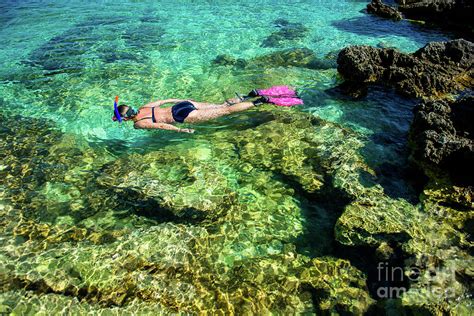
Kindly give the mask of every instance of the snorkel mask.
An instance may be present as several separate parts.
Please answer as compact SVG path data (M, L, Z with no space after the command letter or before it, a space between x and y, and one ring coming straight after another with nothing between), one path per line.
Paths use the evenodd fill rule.
M115 115L112 119L114 120L112 121L118 121L120 124L123 120L123 118L128 118L137 114L139 112L131 107L129 107L129 108L122 119L122 117L119 112L118 107L118 101L119 97L117 96L115 97L114 106L114 111Z

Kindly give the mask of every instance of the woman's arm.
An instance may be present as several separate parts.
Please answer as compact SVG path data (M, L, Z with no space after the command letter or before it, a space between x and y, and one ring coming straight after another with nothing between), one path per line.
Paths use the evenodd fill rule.
M141 106L144 108L151 107L160 106L167 103L176 103L181 102L186 100L176 99L167 99L165 100L160 100L146 104L147 105Z
M134 128L139 129L159 129L175 131L180 132L190 133L194 133L194 129L185 129L179 128L171 124L163 123L144 122L134 123Z

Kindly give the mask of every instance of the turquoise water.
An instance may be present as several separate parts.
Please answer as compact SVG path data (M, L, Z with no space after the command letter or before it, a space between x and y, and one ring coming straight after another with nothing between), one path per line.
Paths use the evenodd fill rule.
M413 210L418 194L411 181L406 140L415 100L400 98L387 88L372 88L366 99L354 101L329 91L341 81L334 66L338 50L349 45L360 44L395 48L410 53L432 41L448 40L450 36L406 21L397 23L364 14L367 1L319 1L280 1L166 1L103 1L97 4L72 1L5 1L0 4L0 113L2 121L3 156L0 210L4 219L2 223L1 275L8 285L0 300L0 311L33 312L43 309L59 312L66 303L71 312L97 311L186 312L307 312L330 309L339 303L355 313L372 301L364 287L365 272L352 267L334 247L334 225L346 202L373 193ZM282 84L297 86L306 105L291 109L266 107L199 124L193 136L163 131L144 131L111 122L113 97L119 95L121 101L137 107L149 101L167 98L185 98L219 103L239 92ZM262 56L294 48L309 48L317 58L333 66L314 69L281 65ZM247 67L216 65L215 58L224 54L249 62ZM297 31L285 37L279 34L278 18L290 22ZM316 296L317 289L341 300L337 303ZM315 271L327 271L327 284L320 283Z
M235 91L246 92L253 87L284 83L310 90L320 90L334 85L336 75L334 70L322 71L308 71L287 68L253 69L234 71L212 67L211 62L220 53L248 59L286 48L308 47L321 57L352 44L381 45L398 48L404 51L413 51L430 41L447 39L443 35L421 30L407 21L397 24L372 17L360 12L365 6L365 1L304 1L289 5L284 1L229 3L184 3L157 3L139 2L129 3L107 2L99 4L26 2L19 4L5 4L0 35L3 41L0 76L5 79L2 85L2 96L7 109L28 116L48 117L58 122L64 131L82 135L90 141L112 139L137 139L150 133L118 128L110 122L110 102L117 93L123 101L137 106L154 99L173 97L219 102L234 95ZM277 29L272 21L283 17L291 22L301 22L308 30L302 38L281 43L278 48L260 47L263 40ZM306 109L329 119L338 119L343 111L335 101L316 98L307 101ZM57 74L43 77L43 72ZM35 63L45 64L34 68ZM63 55L72 52L70 58Z

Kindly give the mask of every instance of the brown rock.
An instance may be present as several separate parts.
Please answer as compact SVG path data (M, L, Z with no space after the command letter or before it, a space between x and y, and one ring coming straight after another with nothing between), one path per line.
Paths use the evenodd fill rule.
M369 13L377 15L381 17L386 18L392 19L398 21L403 19L402 14L396 9L390 6L385 4L380 0L372 0L372 2L371 3L367 5L367 10Z
M345 79L356 84L383 84L394 86L399 93L412 97L438 97L446 94L473 87L474 83L473 77L474 73L472 66L474 59L474 44L462 39L446 42L430 43L413 54L406 54L393 49L383 49L366 46L353 46L343 49L338 56L338 70Z

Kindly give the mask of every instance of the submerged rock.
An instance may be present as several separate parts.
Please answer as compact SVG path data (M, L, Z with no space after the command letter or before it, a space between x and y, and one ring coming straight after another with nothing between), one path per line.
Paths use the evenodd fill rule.
M274 21L275 26L279 27L279 30L273 33L264 40L261 45L263 47L278 47L286 43L293 42L303 39L308 33L309 29L301 23L293 23L288 21L284 19L278 19Z
M218 55L212 62L213 64L223 66L235 66L241 68L245 68L247 65L247 61L244 59L238 58L240 59L235 58L232 56L225 54L221 54L223 55Z
M236 185L219 170L224 167L217 164L204 164L199 161L203 159L207 160L212 159L212 152L208 151L209 157L194 154L200 149L182 147L179 151L176 147L173 151L159 151L145 155L131 155L123 159L116 161L103 169L103 175L98 178L98 183L106 188L114 188L122 199L131 203L147 204L152 203L158 216L166 216L167 213L171 213L178 217L185 217L189 219L201 219L205 217L217 218L230 209L237 197L236 192L231 188ZM209 150L205 146L202 150Z
M11 205L0 207L0 233L6 242L0 246L0 279L3 291L0 295L2 309L12 313L33 312L48 307L48 311L66 310L72 313L131 311L145 313L152 311L196 313L332 313L341 312L364 314L373 302L368 293L364 274L345 260L320 255L314 259L302 254L293 244L304 234L306 222L303 212L307 206L297 191L313 194L321 189L325 172L341 166L341 154L349 150L341 147L352 134L332 124L320 121L295 111L272 108L274 120L250 129L220 132L169 145L157 151L118 157L95 157L76 144L71 136L50 132L55 127L33 119L21 122L2 117L2 131L9 142L2 142L2 157L8 166L25 154L21 168L14 170L15 180L8 177L8 186L21 186L26 195L19 195L15 201L7 191L7 200ZM332 241L332 230L327 237L320 233L310 240L318 245ZM40 160L33 160L36 150L43 150ZM66 212L54 219L56 209ZM31 191L39 191L29 201ZM147 216L148 222L135 219ZM28 191L27 185L31 182L34 187ZM39 140L52 134L52 139ZM268 111L265 106L258 111ZM46 170L49 174L39 177Z
M367 10L368 12L385 18L389 18L397 21L402 20L402 16L400 12L396 9L390 6L385 4L380 0L372 0L370 4L367 5Z
M410 140L413 150L412 158L417 163L429 174L431 169L440 169L448 172L454 183L468 185L474 185L474 172L472 166L474 159L474 97L470 96L454 101L443 100L422 102L415 109L415 116L411 127L410 136Z
M0 274L4 285L0 298L4 307L8 307L9 311L21 313L24 307L34 311L61 297L75 297L62 302L68 302L68 310L72 312L86 309L97 311L113 310L156 311L197 313L202 312L215 313L246 312L257 313L274 311L291 312L327 312L344 311L362 315L373 302L366 290L364 275L345 260L330 258L310 259L295 253L291 247L287 247L280 253L237 262L232 267L216 260L215 255L226 239L214 239L205 229L168 224L155 227L136 230L122 237L121 241L98 247L81 242L73 245L65 243L57 247L51 246L48 252L41 252L26 264L5 267L1 272L8 272L9 279L5 280L6 274ZM314 307L312 294L316 291L320 294L320 299ZM20 250L27 252L38 243L33 241ZM21 259L17 255L7 254L10 261ZM26 296L35 298L32 303L25 300ZM51 255L63 258L52 262ZM56 308L54 304L47 309L52 312Z
M445 203L439 202L440 190L436 187L427 188L423 205L413 205L402 199L391 198L377 182L377 173L368 166L361 152L367 140L351 130L290 109L275 108L265 105L256 111L271 112L271 120L248 129L219 131L212 134L198 134L154 151L112 157L91 152L87 145L79 146L71 136L56 132L52 123L42 120L16 121L3 116L0 135L9 140L0 144L2 157L8 166L25 155L15 169L2 173L0 184L21 187L16 201L7 191L8 205L0 207L0 233L6 242L0 248L0 280L3 286L0 301L3 309L13 313L34 312L48 307L48 311L66 310L72 313L94 312L177 313L271 313L364 314L374 303L367 289L367 276L348 261L331 257L328 250L309 256L294 245L310 228L306 213L320 206L322 196L329 191L341 204L341 215L333 232L333 221L327 237L319 228L309 241L315 245L332 244L334 231L338 242L348 246L377 248L382 259L399 252L408 254L402 269L408 273L413 265L420 266L421 283L413 282L400 299L402 307L452 310L466 304L469 279L469 213L447 208ZM425 292L431 288L440 290L451 286L457 298L436 302ZM335 221L338 214L317 213L318 226L332 215ZM453 270L460 280L445 278ZM452 197L460 199L464 191L452 192ZM60 216L47 216L58 210L67 210ZM12 170L16 178L4 176ZM39 151L42 159L33 159ZM431 276L434 268L438 277ZM149 221L138 221L145 216Z
M469 306L470 282L455 277L455 271L463 270L474 263L474 259L469 252L470 245L469 234L464 228L474 215L472 209L462 211L453 209L447 205L447 190L440 192L438 187L431 191L425 191L421 205L413 205L402 199L393 199L384 194L380 187L374 186L360 191L359 196L345 208L336 225L335 230L336 239L343 244L358 247L368 247L380 249L389 245L405 255L404 260L399 260L394 268L387 268L394 251L381 255L376 252L379 262L372 260L373 268L382 266L383 273L393 273L394 269L401 270L399 281L405 282L405 287L397 287L394 277L390 276L385 279L380 279L380 275L369 287L387 291L401 289L394 297L402 300L397 310L404 308L412 310L426 309L432 311L454 311L460 306ZM383 292L375 292L378 298L384 299ZM390 304L385 303L383 309L386 311L390 309ZM356 192L362 189L355 187Z
M313 69L324 69L329 68L322 61L318 59L313 51L307 48L298 48L294 49L291 49L280 51L266 55L260 56L253 59L248 64L254 64L263 67L268 66L272 67L289 66L299 67ZM328 65L330 62L328 60Z
M144 23L149 21L146 20L133 28L127 28L121 37L129 47L133 48L137 48L141 50L152 50L160 45L163 40L162 39L165 33L164 29L154 23Z
M343 49L338 56L338 70L344 79L356 85L373 84L385 84L394 86L399 93L412 97L427 97L440 96L474 86L473 81L474 71L471 64L474 59L474 44L462 39L447 42L431 43L412 54L405 54L393 49L381 49L368 46L353 46Z
M295 182L299 183L306 192L313 193L319 190L323 185L323 170L319 167L317 158L313 155L316 144L312 136L313 126L310 118L306 119L292 119L290 117L258 126L257 128L240 133L235 139L240 158L244 161L249 161L254 167L262 167L284 175Z
M26 65L37 66L47 71L53 71L57 73L76 73L81 71L85 65L82 58L98 38L94 38L91 34L92 26L84 27L73 28L53 38L33 51L24 62Z
M472 194L469 188L453 189L449 182L432 181L425 189L421 197L422 202L414 205L402 198L394 198L389 196L381 185L377 183L377 173L368 166L359 152L363 145L362 141L349 135L338 135L343 131L322 128L317 130L318 138L328 140L317 145L315 151L322 166L331 176L333 186L346 194L347 202L334 228L336 240L345 245L364 249L370 247L383 265L391 260L394 254L403 254L397 261L395 267L402 270L403 290L395 296L401 300L401 305L397 309L441 311L447 312L465 308L469 303L470 282L455 277L455 271L465 271L466 267L473 264L474 260L469 251L472 243L469 229L472 225ZM368 284L376 294L376 289L389 289L398 285L389 283L396 280L382 280L379 279ZM383 307L385 313L394 307L384 302ZM371 261L375 270L378 263L375 258ZM371 175L362 182L361 177L365 174ZM418 277L410 275L415 267ZM344 142L334 141L343 138ZM388 251L383 249L390 245ZM321 152L317 148L325 148ZM385 297L377 296L380 300Z
M110 159L109 155L99 150L92 150L86 142L78 140L59 131L53 122L45 119L24 118L20 116L8 117L1 115L2 127L0 131L0 154L4 167L0 169L0 185L5 186L4 199L11 202L14 207L24 210L23 217L29 219L40 218L45 222L53 223L62 216L69 216L72 222L77 222L102 210L116 207L112 194L99 188L86 170L94 170Z
M335 68L337 65L335 60L330 55L324 58L318 58L314 52L307 48L293 48L260 56L247 60L235 58L229 55L219 55L211 62L214 64L224 66L232 66L240 68L247 68L257 67L264 68L287 67L298 67L312 69L326 69Z
M88 61L96 56L105 63L111 63L123 61L138 63L146 62L148 58L143 54L137 54L135 49L146 50L156 49L161 43L164 30L155 23L141 23L135 27L127 27L122 35L123 24L128 20L123 17L111 17L109 18L93 18L79 23L59 35L54 37L33 51L23 63L32 66L39 67L51 74L67 73L69 74L83 72ZM124 40L125 47L119 46L116 41Z

